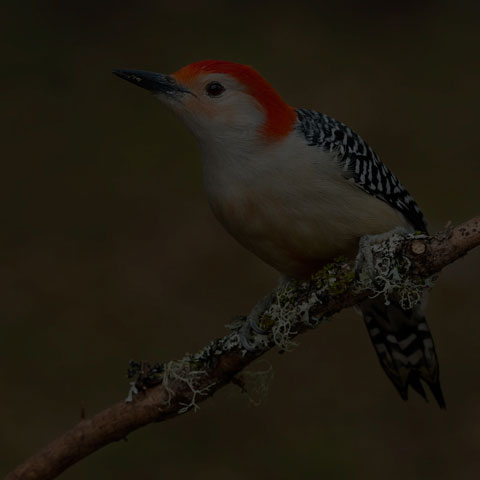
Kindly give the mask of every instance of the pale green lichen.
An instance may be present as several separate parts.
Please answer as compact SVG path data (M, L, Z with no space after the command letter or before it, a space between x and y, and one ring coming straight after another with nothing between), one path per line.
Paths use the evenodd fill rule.
M326 265L312 276L312 279L315 283L319 292L331 296L341 295L349 289L355 280L355 272L348 267L348 259L345 257L338 257L331 263Z
M179 415L192 409L196 412L199 408L196 402L198 397L208 395L209 391L215 384L214 382L200 388L197 386L199 377L207 375L207 371L203 370L197 370L192 367L191 356L187 355L183 359L175 361L171 361L165 364L164 369L163 381L162 383L168 395L167 405L169 406L172 398L176 393L172 385L180 382L186 384L190 391L191 396L189 403L185 403L179 402L181 407L178 411Z
M126 402L131 402L133 398L140 390L144 390L159 384L162 384L168 395L166 402L168 408L171 404L172 399L177 392L174 385L185 384L189 391L186 396L190 398L188 403L180 402L179 414L184 413L192 409L195 411L199 408L197 403L198 397L208 395L210 390L215 384L215 382L204 385L201 377L207 375L206 367L208 363L215 354L219 355L222 352L214 350L214 342L212 342L195 355L187 354L181 359L172 361L165 363L158 363L151 365L145 362L130 362L129 378L137 377L136 381L130 382L130 387Z
M187 354L181 359L164 364L162 383L169 396L168 401L169 405L176 390L171 385L180 382L186 384L190 391L191 395L189 403L180 403L181 407L177 413L184 413L192 409L196 412L199 408L197 401L198 397L208 395L215 382L209 384L201 387L197 386L201 381L201 377L208 374L208 368L213 364L215 357L241 347L236 333L231 334L211 342L206 347L194 354ZM228 326L235 331L242 323L236 318L235 324Z
M274 301L260 319L260 325L269 327L268 341L273 343L283 351L291 351L297 344L291 340L298 333L298 329L302 324L312 328L329 320L325 317L319 318L311 316L311 311L313 307L323 303L331 296L345 292L353 281L355 274L342 272L339 276L340 270L345 266L343 257L335 263L329 264L314 275L312 279L318 289L310 289L310 282L303 282L297 281L288 283L278 289ZM340 282L337 277L341 278Z

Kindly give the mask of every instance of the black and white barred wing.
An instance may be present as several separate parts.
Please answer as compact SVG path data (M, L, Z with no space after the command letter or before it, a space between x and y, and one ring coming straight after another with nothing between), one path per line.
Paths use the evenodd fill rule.
M395 209L402 213L415 230L426 232L426 222L420 209L413 198L401 184L397 178L378 158L372 149L362 138L346 125L324 114L306 109L297 109L298 121L297 128L304 136L310 146L314 146L336 155L341 162L345 176L361 189L387 203Z

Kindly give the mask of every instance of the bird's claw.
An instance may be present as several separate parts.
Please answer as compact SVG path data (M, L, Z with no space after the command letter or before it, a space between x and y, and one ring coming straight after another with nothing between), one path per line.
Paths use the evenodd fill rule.
M405 227L397 227L392 230L384 233L373 235L366 235L360 238L359 245L359 250L355 262L355 272L356 278L360 280L360 281L369 279L373 283L375 283L376 274L374 261L374 257L372 251L372 246L383 242L393 235L397 234L404 235L410 232Z
M267 331L258 325L258 315L250 314L245 320L243 325L239 331L238 335L241 344L244 349L250 352L256 350L257 346L256 347L257 342L251 342L252 331L254 335L266 336Z

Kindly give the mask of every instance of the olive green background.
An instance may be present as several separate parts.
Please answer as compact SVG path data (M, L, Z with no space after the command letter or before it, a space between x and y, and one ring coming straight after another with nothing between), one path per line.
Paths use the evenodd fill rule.
M85 1L1 2L0 7L1 54L0 305L0 475L77 422L83 404L88 416L126 396L128 385L125 375L128 359L168 360L196 350L220 334L233 315L244 313L277 282L277 274L238 245L217 223L206 204L196 144L186 129L149 94L111 75L111 68L137 68L169 73L192 61L215 57L250 64L262 72L291 105L314 108L346 122L364 137L413 194L425 212L433 231L479 214L480 192L478 61L480 8L460 1L220 2L137 2ZM431 294L428 315L441 363L441 377L448 408L445 412L415 396L404 404L379 366L362 321L350 310L337 315L331 323L299 338L300 346L290 354L266 356L276 372L266 401L254 409L236 387L227 387L194 413L142 429L122 442L106 447L64 473L61 479L318 479L478 479L480 468L480 255L478 251L445 270Z

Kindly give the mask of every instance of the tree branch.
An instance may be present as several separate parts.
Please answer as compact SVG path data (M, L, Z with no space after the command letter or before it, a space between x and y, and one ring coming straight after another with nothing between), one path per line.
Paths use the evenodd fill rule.
M393 236L372 248L376 274L355 276L352 262L337 261L323 268L308 282L293 281L274 290L273 300L262 309L258 322L266 334L251 333L250 341L255 347L254 351L246 351L240 340L241 322L231 325L232 332L224 337L213 341L198 353L164 364L132 363L131 369L137 380L132 384L132 401L117 403L89 419L82 419L78 424L23 463L7 476L5 480L42 480L53 479L66 469L93 452L110 443L125 438L127 434L149 423L162 421L193 409L229 382L250 363L275 346L288 351L292 338L318 324L324 319L373 295L387 295L395 290L408 306L417 300L423 289L431 285L430 278L475 247L480 245L480 216L457 227L443 231L433 236Z

